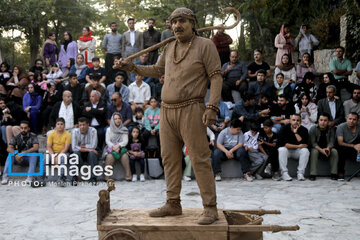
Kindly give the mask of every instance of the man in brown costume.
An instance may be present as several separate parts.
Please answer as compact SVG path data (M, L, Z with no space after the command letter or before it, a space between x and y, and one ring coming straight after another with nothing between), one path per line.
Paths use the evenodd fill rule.
M198 36L195 29L196 17L190 9L184 8L177 8L170 16L171 27L175 34L176 40L168 44L156 65L148 66L135 65L128 60L122 59L116 64L121 68L128 71L137 73L143 76L159 77L165 74L164 84L162 90L161 118L160 131L161 151L167 188L167 200L165 205L150 212L150 217L158 217L182 215L182 208L180 202L180 197L182 173L182 148L185 143L188 150L199 188L202 199L204 210L198 220L199 224L210 224L218 219L215 184L210 161L210 152L206 136L206 126L210 125L215 123L221 92L222 82L220 60L215 46L212 41ZM211 81L209 105L205 107L204 101L209 81Z

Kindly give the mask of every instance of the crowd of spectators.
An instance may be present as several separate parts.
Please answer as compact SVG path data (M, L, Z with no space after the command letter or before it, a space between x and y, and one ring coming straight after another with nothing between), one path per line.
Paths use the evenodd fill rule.
M160 139L159 135L161 92L164 76L158 79L112 68L114 61L122 57L127 57L172 36L171 23L167 20L167 29L162 32L155 30L155 19L148 19L148 29L143 33L135 29L135 19L129 18L127 22L129 30L121 34L117 33L117 25L114 21L110 25L111 32L105 35L101 46L106 52L104 68L99 57L95 56L96 41L89 27L84 27L76 43L70 32L65 32L62 44L57 46L54 32L49 34L41 49L40 57L27 72L20 66L16 65L12 68L4 61L0 66L0 113L1 143L7 151L3 155L16 151L26 153L39 152L38 133L47 137L47 154L74 153L78 155L81 166L86 160L93 169L102 158L106 165L113 165L118 159L125 169L125 180L137 182L138 176L135 169L135 162L140 161L140 181L144 181L145 159L149 151L155 151L160 159ZM316 180L318 158L328 159L331 165L331 178L344 180L345 158L339 156L355 159L360 151L360 129L358 125L360 110L360 88L347 79L352 73L351 62L343 57L345 49L340 46L336 48L336 57L329 62L330 72L324 74L316 81L319 76L313 64L313 47L319 43L315 37L309 33L306 25L301 26L299 35L294 40L287 25L283 25L275 40L275 47L278 48L274 72L263 59L261 50L254 50L254 61L247 65L240 59L237 51L230 51L231 37L219 29L212 39L218 50L222 65L223 80L222 99L219 104L218 118L215 124L208 127L209 147L213 150L212 161L215 180L221 181L221 162L227 159L235 159L240 161L245 180L261 179L265 176L288 181L292 179L288 172L287 164L289 156L299 160L296 179L305 181L304 174L307 163L311 161L310 180ZM133 62L139 65L155 65L159 54L157 50L142 55ZM15 155L12 164L29 165L29 173L34 171L37 159ZM191 160L184 145L185 168L184 180L190 181ZM9 158L6 158L1 184L8 184ZM297 47L299 51L298 65L294 60L294 51ZM58 182L63 183L66 177L60 172ZM358 81L360 78L360 61L356 67ZM25 182L33 182L32 176L28 176ZM64 164L62 159L56 159L56 164ZM97 179L92 175L90 181L96 183ZM74 176L73 182L79 180Z

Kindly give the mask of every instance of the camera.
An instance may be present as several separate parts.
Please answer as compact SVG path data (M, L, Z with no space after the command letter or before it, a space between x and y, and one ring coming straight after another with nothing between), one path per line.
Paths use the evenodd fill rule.
M96 72L94 73L93 73L89 75L90 77L90 79L95 80L100 80L102 76L101 77L101 73Z

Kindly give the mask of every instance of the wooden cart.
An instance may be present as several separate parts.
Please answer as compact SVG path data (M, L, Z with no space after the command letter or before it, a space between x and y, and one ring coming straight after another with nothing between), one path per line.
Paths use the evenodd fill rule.
M97 204L97 227L99 240L170 240L262 240L263 236L262 232L267 231L277 232L282 231L294 231L299 230L299 226L261 225L263 221L262 215L267 214L280 214L280 211L253 210L218 210L219 220L210 225L198 225L197 220L203 209L183 209L183 214L179 216L173 216L162 218L152 218L148 216L150 209L110 209L110 191L115 190L114 181L110 180L108 183L108 189L99 191L99 200Z

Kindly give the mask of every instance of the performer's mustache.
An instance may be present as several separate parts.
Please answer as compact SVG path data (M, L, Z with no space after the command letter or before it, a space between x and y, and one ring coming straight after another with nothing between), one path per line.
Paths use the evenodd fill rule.
M175 34L177 32L184 32L184 29L180 27L176 28L174 30Z

